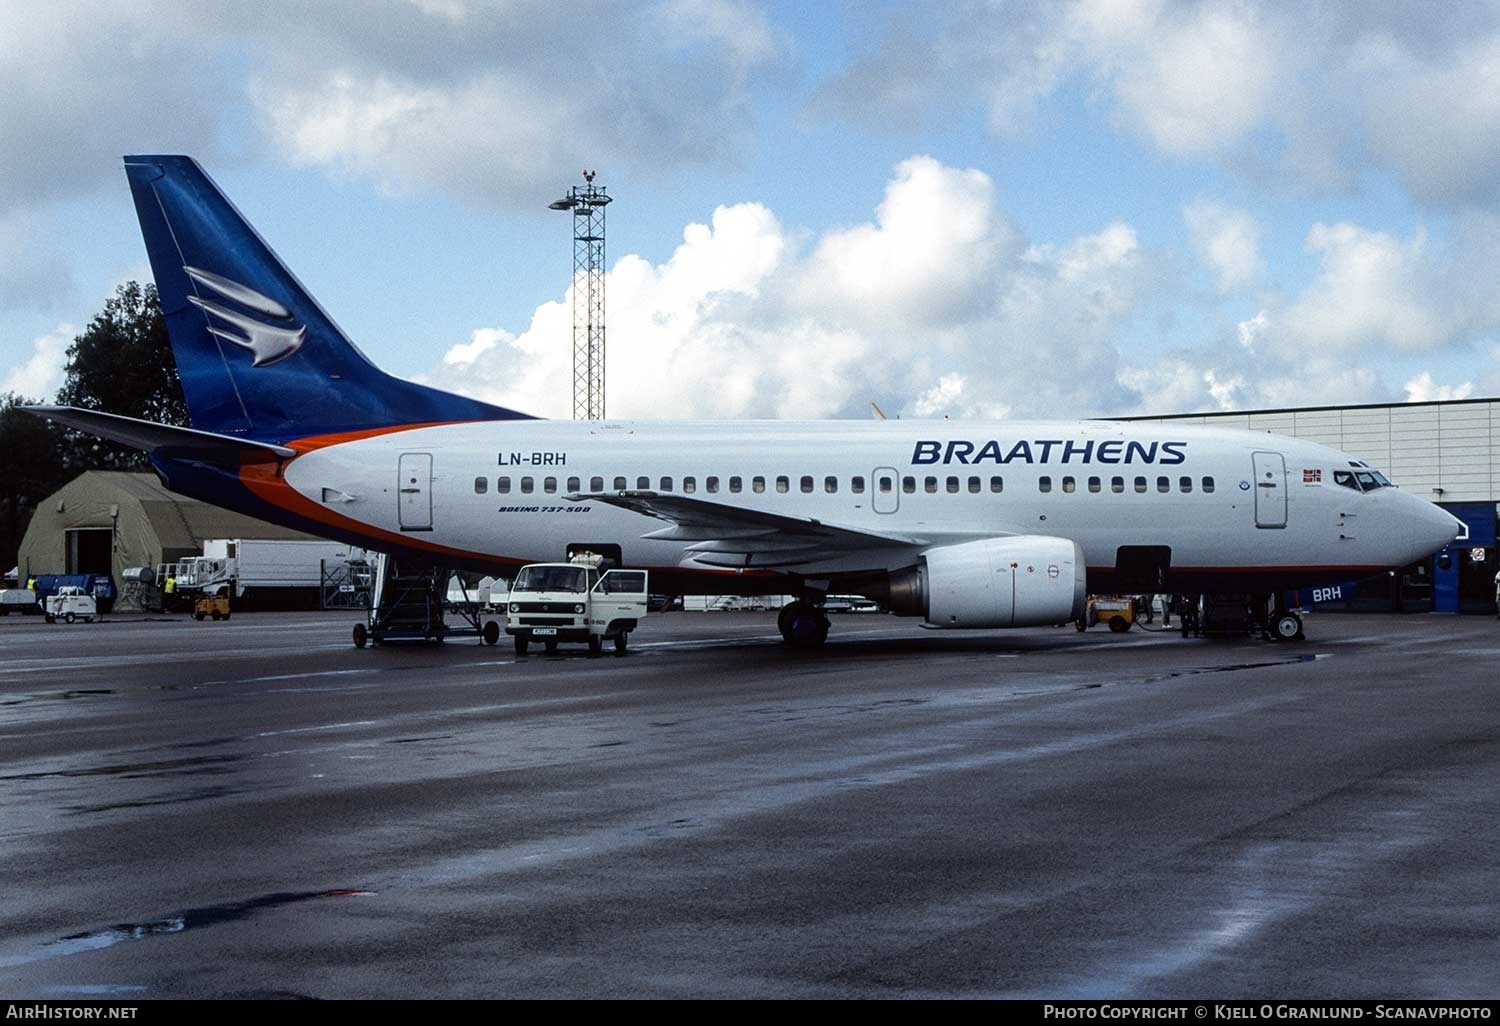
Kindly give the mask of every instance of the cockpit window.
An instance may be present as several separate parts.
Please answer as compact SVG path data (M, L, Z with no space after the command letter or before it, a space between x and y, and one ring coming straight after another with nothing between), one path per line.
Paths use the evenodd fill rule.
M1361 492L1367 492L1386 487L1394 487L1384 475L1370 468L1366 464L1350 462L1351 467L1359 468L1351 471L1338 470L1334 471L1334 480L1337 485Z

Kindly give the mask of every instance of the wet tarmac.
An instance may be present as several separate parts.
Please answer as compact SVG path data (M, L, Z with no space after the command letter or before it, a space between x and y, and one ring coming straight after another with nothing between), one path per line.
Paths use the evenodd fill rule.
M518 659L503 643L353 650L349 614L237 614L231 622L131 621L49 626L29 617L0 619L0 997L356 997L655 996L1496 997L1500 962L1500 625L1487 618L1311 616L1305 644L1054 630L947 634L879 615L842 615L824 652L796 655L778 645L772 615L675 613L649 618L625 658L588 659L582 647Z

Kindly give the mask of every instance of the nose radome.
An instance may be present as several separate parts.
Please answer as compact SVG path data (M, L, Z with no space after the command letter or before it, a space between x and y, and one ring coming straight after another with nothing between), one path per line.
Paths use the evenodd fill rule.
M1460 520L1434 504L1423 502L1427 507L1423 517L1422 532L1423 539L1430 547L1430 551L1436 551L1449 545L1463 533L1465 526Z

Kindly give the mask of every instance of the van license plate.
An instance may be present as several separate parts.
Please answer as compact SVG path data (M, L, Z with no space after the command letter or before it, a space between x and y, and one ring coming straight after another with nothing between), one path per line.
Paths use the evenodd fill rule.
M556 628L533 628L531 633L535 636L554 636L558 633Z

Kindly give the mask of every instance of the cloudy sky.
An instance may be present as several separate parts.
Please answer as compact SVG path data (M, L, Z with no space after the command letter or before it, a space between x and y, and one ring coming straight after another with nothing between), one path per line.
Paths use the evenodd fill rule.
M572 20L569 6L525 0L260 0L249 2L0 0L0 389L47 397L59 385L66 344L122 280L150 278L119 159L124 152L194 154L367 354L390 371L546 416L570 410L570 219L545 208L590 166L618 199L609 211L609 410L614 416L868 417L870 400L904 416L1102 415L1451 398L1500 394L1500 1L1341 3L1136 0L844 3L689 0L594 5Z

